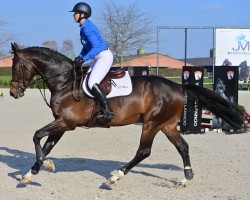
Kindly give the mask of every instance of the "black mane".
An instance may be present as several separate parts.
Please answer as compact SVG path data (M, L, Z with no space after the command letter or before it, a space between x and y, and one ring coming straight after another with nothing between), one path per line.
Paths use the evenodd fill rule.
M59 52L46 47L27 47L29 48L25 48L20 51L27 51L31 50L36 51L42 53L51 58L51 57L57 59L61 61L66 61L70 63L74 62L72 60L61 53L59 53Z

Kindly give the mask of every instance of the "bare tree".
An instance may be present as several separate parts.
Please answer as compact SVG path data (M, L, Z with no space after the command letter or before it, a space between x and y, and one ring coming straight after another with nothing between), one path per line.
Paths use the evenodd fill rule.
M53 50L57 51L58 47L57 43L56 42L52 40L47 40L49 41L45 41L41 44L45 47L47 47Z
M122 64L123 59L124 55L129 53L133 50L144 47L146 43L149 44L154 42L151 35L154 31L152 24L150 13L147 14L139 11L138 6L138 1L136 1L127 7L116 5L113 0L105 4L103 14L101 18L102 23L100 25L104 36L111 49L115 55L118 63Z
M75 55L74 54L74 49L73 42L70 40L64 40L63 42L62 53L68 57L72 59L73 59Z
M15 36L8 33L8 32L5 28L8 24L9 23L5 20L0 20L0 36L1 34L0 41L0 57L2 57L6 56L6 54L5 50L4 50L7 45L10 45L10 43L14 38Z

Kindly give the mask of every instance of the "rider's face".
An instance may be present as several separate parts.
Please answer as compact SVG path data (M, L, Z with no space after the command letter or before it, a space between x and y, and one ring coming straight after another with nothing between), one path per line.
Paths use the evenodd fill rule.
M80 16L80 13L76 12L74 12L73 17L74 17L74 21L77 22Z
M74 21L77 23L83 24L82 23L84 22L84 18L85 14L84 13L74 12L73 17L74 17ZM80 21L79 23L79 18L81 18Z

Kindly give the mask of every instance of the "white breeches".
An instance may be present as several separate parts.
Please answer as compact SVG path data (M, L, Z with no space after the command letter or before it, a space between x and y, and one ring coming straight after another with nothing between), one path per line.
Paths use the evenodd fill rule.
M111 51L110 50L106 50L102 52L95 56L94 61L91 65L91 73L88 81L88 85L91 90L92 88L92 86L97 83L99 84L103 79L106 75L110 69L112 65L113 61L113 55Z

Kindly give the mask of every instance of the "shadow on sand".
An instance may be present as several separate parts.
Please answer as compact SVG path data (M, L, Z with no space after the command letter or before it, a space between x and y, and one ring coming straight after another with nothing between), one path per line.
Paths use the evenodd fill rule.
M90 171L99 175L106 178L106 179L110 178L110 173L116 169L118 169L127 163L123 162L110 160L100 160L85 158L53 158L47 157L53 160L56 166L56 172L71 172L86 171L84 170ZM0 155L0 162L6 164L11 168L16 170L16 171L8 174L8 176L18 181L17 188L25 187L25 184L20 184L21 176L24 173L28 172L33 165L35 161L35 154L17 150L4 147L0 147L0 151L4 151L10 155ZM175 165L167 164L138 164L137 167L146 168L161 169L168 170L183 171L183 169ZM162 179L162 178L156 175L147 172L131 170L130 173L137 173L141 174L145 176L156 177ZM35 182L31 182L32 185L37 186L41 186L41 184ZM42 170L46 169L43 166L41 169Z

